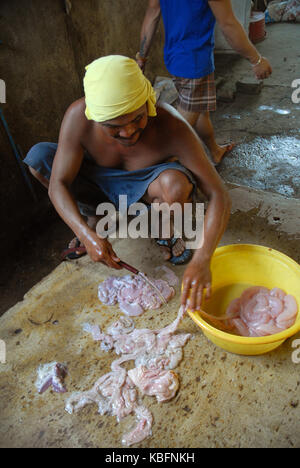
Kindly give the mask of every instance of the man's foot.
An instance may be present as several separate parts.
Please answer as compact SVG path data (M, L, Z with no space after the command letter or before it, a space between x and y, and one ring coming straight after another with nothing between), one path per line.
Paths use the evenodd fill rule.
M80 241L77 237L74 237L70 242L67 249L65 249L62 253L62 259L65 260L65 259L74 260L79 258L87 254L87 252L84 245ZM89 227L95 231L96 231L96 227L98 222L101 217L102 216L91 216L87 217L87 223Z
M235 147L235 143L229 143L231 144L223 145L217 145L217 147L215 151L211 153L213 160L216 165L220 163L226 154L230 152Z
M72 239L68 246L68 248L62 252L62 259L65 260L65 259L74 260L79 258L87 254L87 253L84 246L76 236L74 239Z
M191 251L185 249L185 243L182 239L178 238L174 238L169 240L157 239L156 242L160 247L163 254L164 260L169 261L174 264L181 264L185 263L190 259L191 255Z
M72 239L68 245L68 249L71 249L83 246L83 245L77 237L73 238L75 239Z

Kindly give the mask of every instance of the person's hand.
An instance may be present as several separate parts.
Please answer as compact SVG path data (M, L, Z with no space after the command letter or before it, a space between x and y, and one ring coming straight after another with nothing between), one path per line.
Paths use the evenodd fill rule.
M257 79L260 80L268 78L272 73L272 68L269 62L265 57L261 57L261 59L257 65L254 64L252 65L253 71Z
M188 307L192 311L201 309L201 303L204 298L209 299L211 295L211 275L210 264L206 262L204 263L194 261L189 264L185 271L183 279L183 289L181 299L181 304Z
M107 239L103 239L99 238L97 234L93 232L88 234L85 238L83 242L87 251L87 252L91 259L95 262L99 262L103 263L109 267L116 269L123 269L118 263L120 260L114 251L111 244Z
M142 57L139 52L136 55L136 61L138 65L142 71L144 73L147 60L147 58Z

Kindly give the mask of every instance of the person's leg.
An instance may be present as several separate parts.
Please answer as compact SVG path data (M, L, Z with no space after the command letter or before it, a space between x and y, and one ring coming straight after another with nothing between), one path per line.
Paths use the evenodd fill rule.
M221 161L225 154L233 148L234 144L220 145L216 142L214 129L210 117L210 112L216 110L216 92L214 78L214 73L205 77L198 79L185 79L174 77L174 82L178 92L179 97L177 109L180 113L189 123L195 130L207 147L210 152L213 161L217 164Z
M48 190L51 174L53 162L57 149L57 144L53 143L43 142L35 145L31 148L23 162L27 165L31 174ZM82 215L87 218L87 224L96 231L96 226L99 219L95 214L96 212L96 206L100 203L102 196L101 191L79 175L75 181L72 188L75 197L78 202L79 209ZM78 247L81 245L76 236L69 244L68 248Z
M183 208L185 203L192 202L192 194L194 189L193 185L185 174L178 170L171 169L163 171L150 185L143 199L147 204L156 203L166 203L171 206L174 203L180 203ZM163 254L165 260L169 260L172 256L179 257L185 250L185 244L182 239L178 239L176 243L172 246L165 246L161 247ZM171 218L170 234L172 239L174 235L174 225Z
M234 144L220 145L216 142L214 130L210 117L210 112L207 111L199 114L195 127L195 129L200 137L202 139L209 150L213 160L216 164L220 163L225 154L233 149Z
M57 144L53 143L43 142L35 145L31 148L23 162L27 165L30 172L48 191L49 186L49 182L54 158L57 148Z

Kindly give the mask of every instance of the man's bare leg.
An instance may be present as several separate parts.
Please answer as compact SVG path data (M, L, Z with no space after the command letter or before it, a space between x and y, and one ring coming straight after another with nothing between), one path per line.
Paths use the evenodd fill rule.
M43 176L37 171L31 167L29 167L29 169L32 175L48 190L49 188L49 183L48 179ZM96 231L96 227L100 217L96 216L89 216L87 219L87 224L95 231ZM77 237L76 237L71 240L71 241L68 246L68 248L74 248L78 246L78 241ZM82 244L79 245L82 246Z
M225 154L233 149L234 144L222 145L218 145L215 139L214 129L211 121L209 112L200 113L190 112L184 110L179 106L177 110L179 111L181 115L185 118L196 131L199 136L203 141L209 150L213 160L217 165L221 161Z
M177 170L167 170L159 174L161 175L150 184L143 200L148 203L163 203L165 202L171 205L176 202L180 203L182 206L186 203L191 202L191 195L193 190L193 186L186 175ZM181 256L185 250L185 243L182 239L178 239L176 243L172 247L162 246L160 248L163 254L164 259L168 260L173 256ZM174 235L174 225L171 219L170 231L171 239Z
M29 170L34 177L48 190L49 188L49 183L48 179L43 176L37 171L31 167L29 167Z

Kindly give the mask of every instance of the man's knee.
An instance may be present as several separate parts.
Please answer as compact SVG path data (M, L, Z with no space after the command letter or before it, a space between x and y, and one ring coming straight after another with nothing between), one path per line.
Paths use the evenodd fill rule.
M47 186L51 173L53 161L56 151L58 145L51 143L38 143L31 148L23 162L28 166L29 170L34 177L40 181L43 185Z
M24 159L24 163L28 166L31 173L34 177L39 178L38 175L40 174L47 179L50 178L54 157L58 146L54 143L38 143L32 147L27 154L26 158Z
M159 178L159 182L161 191L161 195L162 201L171 204L177 202L182 204L188 202L193 189L193 185L186 174L178 170L169 170L162 172Z
M24 161L28 163L31 162L47 160L53 160L55 154L57 149L57 145L55 144L45 142L41 142L34 145L29 151Z

